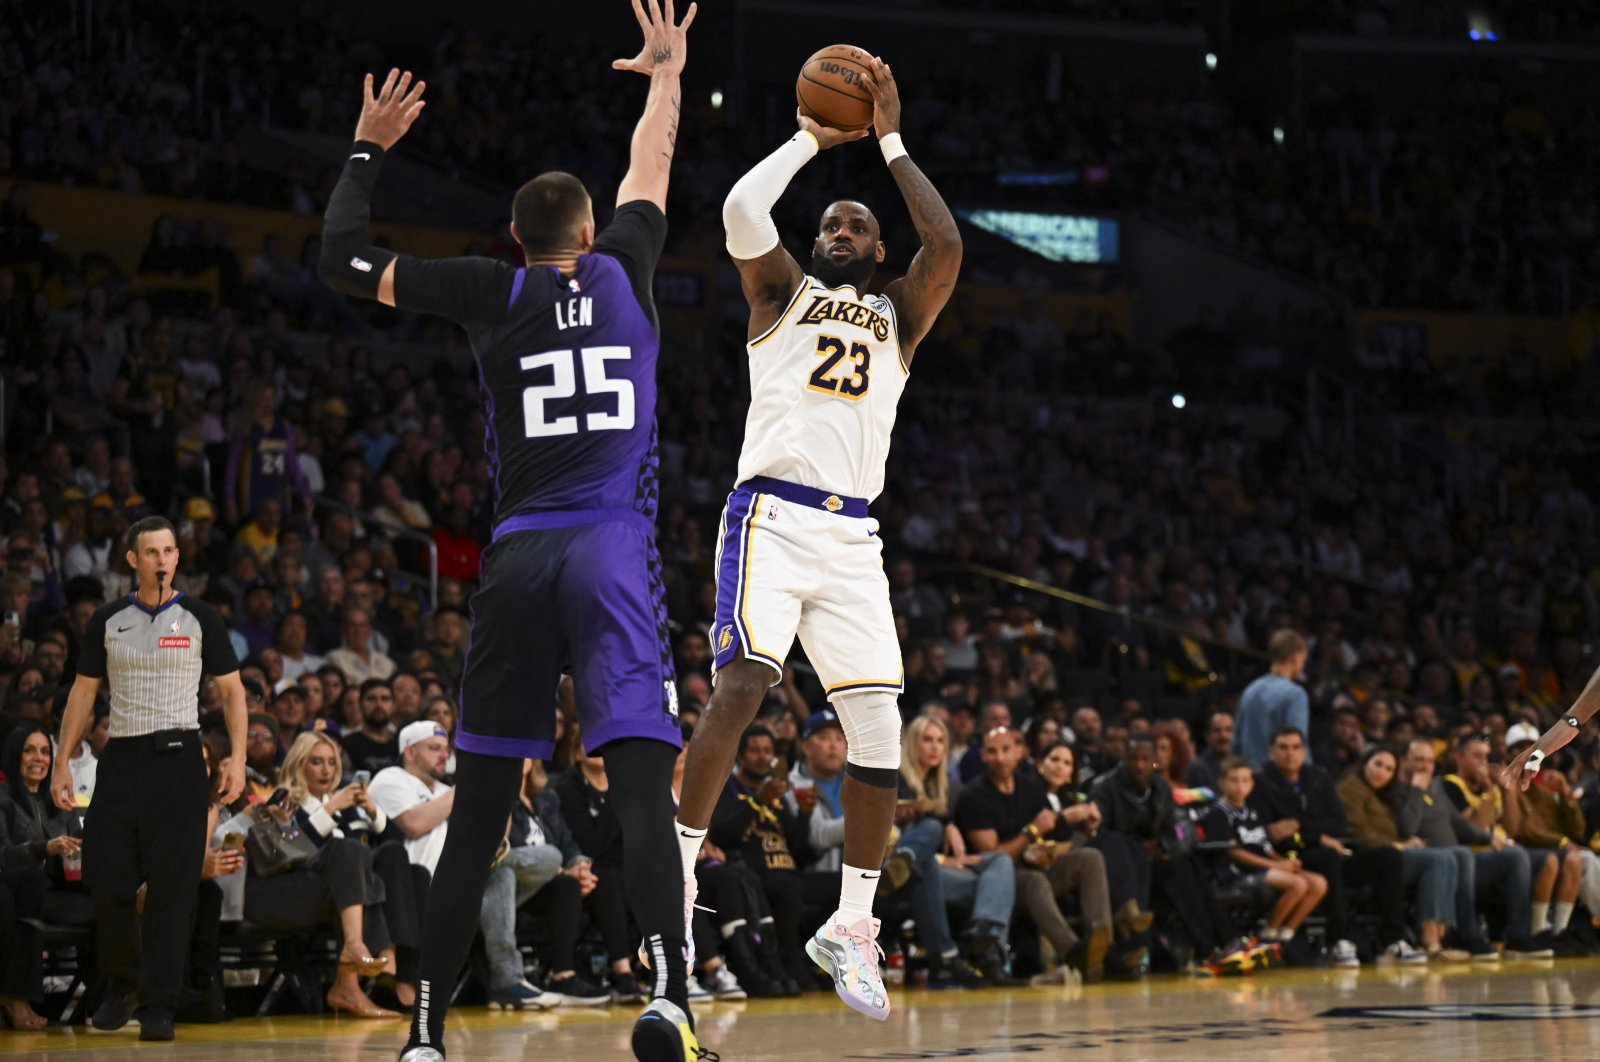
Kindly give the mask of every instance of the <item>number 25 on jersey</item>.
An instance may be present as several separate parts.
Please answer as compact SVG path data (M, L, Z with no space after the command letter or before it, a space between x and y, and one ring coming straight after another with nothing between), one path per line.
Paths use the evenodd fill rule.
M530 438L569 435L580 432L579 418L575 415L547 417L546 401L570 398L578 394L576 363L581 359L584 395L615 394L617 403L616 412L593 411L584 415L583 431L630 430L635 426L634 386L630 380L607 378L606 371L608 361L631 359L632 349L625 346L599 346L572 350L555 350L522 357L519 362L521 370L531 371L549 367L552 371L551 383L527 386L522 392L526 436Z
M816 355L823 359L809 377L808 389L857 401L868 392L869 384L870 348L864 343L856 342L849 345L848 352L844 340L831 336L823 335L818 337Z

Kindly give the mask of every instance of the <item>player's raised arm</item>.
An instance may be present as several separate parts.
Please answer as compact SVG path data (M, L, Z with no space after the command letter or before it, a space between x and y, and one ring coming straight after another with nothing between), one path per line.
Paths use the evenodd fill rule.
M866 136L866 131L846 132L817 124L797 111L800 131L736 182L723 205L723 218L727 236L726 245L740 274L742 289L751 308L748 336L752 339L770 329L796 292L805 273L782 245L770 210L796 174L822 150Z
M890 283L884 292L897 310L902 356L909 364L919 343L929 333L937 316L950 297L959 272L963 252L962 239L954 218L937 190L906 153L900 138L901 105L891 70L885 61L874 57L868 82L874 98L874 129L891 172L907 204L921 244L905 276Z
M1597 669L1564 717L1542 735L1535 744L1519 753L1501 772L1501 782L1507 790L1518 787L1526 792L1541 768L1542 762L1546 757L1571 743L1579 734L1583 725L1600 710L1600 669Z
M618 187L617 206L641 199L652 203L665 213L665 203L681 113L680 76L687 58L686 33L697 12L697 4L691 3L681 24L675 25L674 0L666 0L664 14L659 0L633 0L633 8L645 37L640 53L632 59L614 61L613 69L638 72L652 79L644 109L632 136L629 169Z
M325 217L318 275L329 286L345 294L376 300L390 306L395 306L394 283L396 253L369 245L370 199L385 154L404 136L426 104L422 97L426 82L412 82L412 73L391 69L382 87L374 93L374 77L366 74L362 110L349 160L330 198Z

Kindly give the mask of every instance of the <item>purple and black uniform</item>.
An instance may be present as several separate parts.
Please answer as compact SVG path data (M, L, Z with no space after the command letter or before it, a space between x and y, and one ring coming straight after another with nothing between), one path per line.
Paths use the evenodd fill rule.
M481 588L471 597L471 639L463 674L457 745L480 754L547 759L553 754L556 692L563 669L573 674L579 722L589 751L619 738L651 738L681 746L661 568L653 534L657 507L656 366L660 344L650 284L666 233L666 217L652 203L638 200L622 205L569 279L552 267L517 268L484 258L404 259L395 274L395 300L400 308L452 317L466 329L477 361L487 427L484 443L494 477L495 524L491 544L482 557Z

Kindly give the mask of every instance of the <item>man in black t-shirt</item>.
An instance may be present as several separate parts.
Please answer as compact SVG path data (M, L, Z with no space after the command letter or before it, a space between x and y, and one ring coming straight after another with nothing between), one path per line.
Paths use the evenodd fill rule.
M399 762L399 752L396 734L390 728L393 705L393 691L389 681L370 677L361 686L360 703L363 723L361 729L342 738L348 772L366 770L374 774Z
M1018 732L999 726L985 733L981 748L985 772L962 790L954 810L954 822L964 835L969 849L974 852L1003 851L1017 860L1017 899L1054 950L1089 982L1100 981L1111 940L1112 916L1104 859L1097 850L1046 843L1046 838L1056 827L1059 815L1051 809L1044 785L1036 775L1017 773L1024 749ZM1077 892L1088 932L1081 940L1068 925L1058 905L1058 897Z

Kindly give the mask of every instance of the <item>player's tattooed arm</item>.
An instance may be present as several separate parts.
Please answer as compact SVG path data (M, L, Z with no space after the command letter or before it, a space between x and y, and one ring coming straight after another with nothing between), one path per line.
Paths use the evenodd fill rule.
M643 73L652 79L645 106L632 138L629 169L618 188L617 205L642 199L653 203L664 212L672 159L675 152L681 113L681 90L679 80L687 57L686 32L696 14L698 5L691 3L681 24L677 24L673 0L666 0L664 12L660 0L633 0L633 7L645 39L636 57L613 62L613 69Z
M907 155L901 154L890 163L890 171L909 208L921 245L904 277L890 283L885 292L897 311L902 356L908 365L953 291L963 255L962 239L953 215L929 179ZM874 57L868 84L874 96L874 129L880 140L899 133L901 109L898 90L888 63Z

